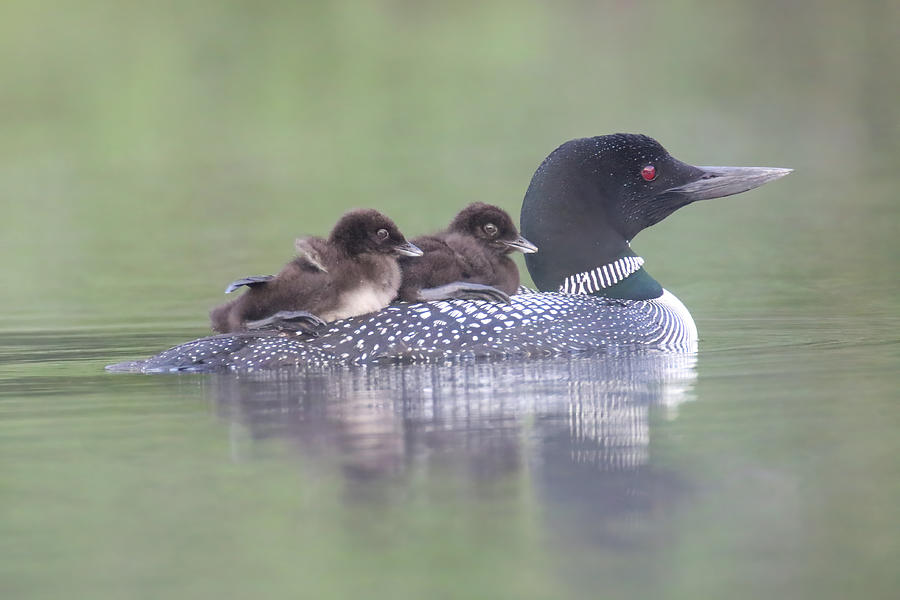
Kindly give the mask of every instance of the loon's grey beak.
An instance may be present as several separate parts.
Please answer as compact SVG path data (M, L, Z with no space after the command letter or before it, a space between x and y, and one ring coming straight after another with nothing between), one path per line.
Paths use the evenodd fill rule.
M419 257L424 254L422 250L410 242L405 243L400 245L395 246L394 250L399 254L412 257Z
M723 197L745 192L790 174L794 169L785 168L700 166L696 168L703 172L699 178L689 183L666 190L664 194L677 194L684 197L691 202L701 200Z
M539 252L537 247L522 236L520 236L514 240L501 240L503 244L513 249L528 254Z

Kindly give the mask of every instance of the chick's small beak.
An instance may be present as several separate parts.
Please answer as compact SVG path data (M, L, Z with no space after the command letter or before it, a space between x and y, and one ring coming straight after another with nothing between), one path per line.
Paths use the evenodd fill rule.
M406 243L395 246L394 249L397 253L406 256L415 257L419 257L424 254L422 250L410 242L406 242Z
M538 252L538 247L520 235L519 237L514 240L503 240L503 244L504 244L512 249L520 251L524 253L529 254Z

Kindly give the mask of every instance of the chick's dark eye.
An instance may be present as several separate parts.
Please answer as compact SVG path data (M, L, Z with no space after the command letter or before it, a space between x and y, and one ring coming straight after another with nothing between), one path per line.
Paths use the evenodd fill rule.
M483 226L484 231L490 236L493 236L497 234L498 230L498 229L495 225L491 223L488 223Z
M385 240L389 237L389 233L387 229L382 228L377 231L376 234L379 240Z
M641 175L644 180L649 181L653 181L657 175L655 167L652 165L646 165L641 171Z

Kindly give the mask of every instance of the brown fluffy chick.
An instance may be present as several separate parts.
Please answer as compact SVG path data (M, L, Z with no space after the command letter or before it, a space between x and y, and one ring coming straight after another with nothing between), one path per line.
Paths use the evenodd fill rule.
M520 235L508 213L496 206L475 202L459 212L446 230L434 234L414 238L413 242L424 251L424 256L414 260L400 259L403 278L398 294L399 300L412 302L453 298L480 299L509 301L508 296L515 294L519 285L519 273L517 267L508 254L516 250L527 253L537 252L537 247Z
M313 237L296 240L298 256L288 263L274 276L256 276L237 280L228 286L226 294L246 285L248 290L238 298L212 309L210 316L213 330L224 333L253 329L299 317L318 324L377 311L385 307L395 297L402 279L397 257L401 255L413 257L422 256L422 251L407 241L392 220L375 210L361 209L348 212L337 222L327 239Z

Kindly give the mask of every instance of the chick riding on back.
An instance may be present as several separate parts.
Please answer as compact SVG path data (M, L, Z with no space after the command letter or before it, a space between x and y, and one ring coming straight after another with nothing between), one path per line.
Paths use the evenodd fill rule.
M403 277L398 296L399 301L415 302L451 299L476 299L505 302L517 291L519 284L519 270L508 254L517 250L527 254L537 252L538 248L521 236L508 214L499 207L479 202L471 204L458 213L446 230L430 235L416 237L412 241L423 250L424 256L416 260L400 259Z
M392 220L375 210L359 209L347 213L337 222L328 239L312 237L300 239L294 244L299 254L275 276L255 276L237 280L228 286L226 294L246 285L249 289L237 299L214 308L210 313L213 330L224 333L236 332L273 326L311 331L327 322L377 311L387 306L397 293L401 280L398 256L403 255L413 257L422 256L422 251L407 241Z

